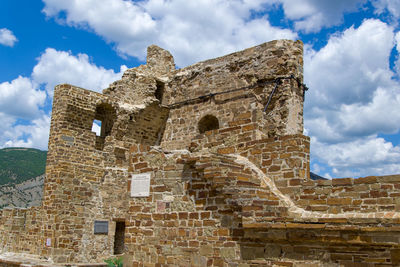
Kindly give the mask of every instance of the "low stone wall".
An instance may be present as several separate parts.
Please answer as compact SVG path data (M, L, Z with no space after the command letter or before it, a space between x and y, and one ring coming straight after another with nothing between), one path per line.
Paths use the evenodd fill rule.
M43 228L43 222L42 211L40 207L34 207L26 209L6 209L0 210L0 252L15 252L35 254L40 254L41 252L43 238L42 234Z
M234 153L225 154L198 152L179 152L169 153L143 146L133 149L130 171L134 173L151 173L152 177L150 196L146 198L132 198L129 202L130 215L127 225L126 243L130 257L126 260L135 267L144 264L160 264L206 266L234 266L238 263L247 266L272 266L281 262L285 266L303 266L300 264L315 264L314 266L364 266L395 266L399 264L400 248L400 228L396 226L400 223L400 216L398 212L338 213L314 212L308 211L294 200L288 198L264 172L248 158ZM302 139L301 136L288 136L278 142L284 142Z
M322 180L311 183L310 182L301 184L301 193L296 199L296 203L308 210L331 213L348 212L357 212L361 213L376 212L395 212L400 210L400 175L389 175L391 176L367 177L355 179L351 178L345 178L329 180Z
M395 175L375 177L376 176L355 179L347 178L314 181L309 179L309 138L302 135L291 135L250 141L254 135L255 125L239 119L234 127L217 130L199 136L191 144L191 151L200 151L206 149L212 152L222 154L239 154L247 158L265 173L269 178L273 179L275 184L283 194L289 196L298 206L310 211L316 211L331 214L350 212L368 213L373 212L393 212L399 210L400 206L400 175Z

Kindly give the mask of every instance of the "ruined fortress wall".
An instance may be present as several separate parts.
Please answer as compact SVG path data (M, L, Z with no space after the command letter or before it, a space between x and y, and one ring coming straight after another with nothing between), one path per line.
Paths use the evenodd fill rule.
M398 175L360 178L356 179L348 178L315 181L309 180L309 155L310 147L309 138L301 135L293 135L257 140L251 135L249 129L255 129L257 125L245 122L241 119L250 115L245 113L240 115L239 119L232 122L233 127L213 131L213 132L198 136L192 140L191 151L207 150L214 153L225 154L233 153L242 155L250 160L272 179L281 192L290 197L300 206L307 210L325 212L334 214L341 212L387 212L399 210L399 198L400 179Z
M43 199L43 206L45 210L44 231L44 240L50 240L50 245L45 247L45 255L58 262L86 262L97 261L103 256L109 255L113 250L113 242L116 222L112 220L118 218L124 220L128 212L126 202L128 195L126 184L128 158L125 155L133 143L153 144L157 141L159 128L166 115L165 109L152 105L146 105L135 106L112 102L109 96L93 92L69 85L59 85L55 90L49 148L46 171L45 191ZM93 231L95 220L109 220L111 229L110 235L95 235ZM91 131L94 119L100 120L102 124L100 136Z
M241 254L240 241L236 239L242 234L242 230L240 214L244 211L248 213L248 207L256 194L260 204L264 201L265 211L277 216L281 214L278 202L267 188L261 186L261 180L252 177L252 170L240 163L236 163L232 157L223 155L219 156L205 153L187 153L166 155L150 148L134 149L132 167L132 173L146 173L151 170L152 179L150 196L146 198L132 198L129 203L131 213L128 219L126 237L129 260L135 266L148 263L157 264L169 264L173 266L222 266L228 263L232 263L239 259ZM248 179L247 181L236 178L237 176Z
M302 43L285 40L271 42L222 57L198 63L176 71L167 85L162 102L163 105L172 105L162 141L161 146L166 149L180 149L188 146L191 140L199 133L198 126L200 119L207 115L215 116L218 120L220 129L234 126L232 122L243 113L250 112L249 116L244 119L251 123L259 124L260 135L265 137L290 134L301 134L303 130L303 120L302 116L303 104L303 91L295 79L282 80L273 96L266 112L264 110L268 100L275 86L274 80L280 77L288 77L292 76L302 81ZM174 104L204 96L204 98L185 104ZM217 94L241 88L245 89L222 94ZM214 96L207 96L218 93Z
M354 216L324 217L313 213L304 219L305 211L293 212L280 191L274 190L274 182L260 175L256 164L245 158L241 159L233 153L218 154L201 152L165 154L148 146L139 145L131 147L129 158L130 173L152 173L151 196L144 198L130 198L121 205L116 202L124 200L119 195L129 194L130 186L130 177L121 170L109 169L104 181L102 195L110 198L102 204L109 203L109 207L117 208L128 207L119 214L116 209L106 213L101 210L93 217L86 213L85 220L86 224L82 228L83 235L92 243L86 248L80 244L80 250L76 252L76 258L83 252L90 252L99 257L105 250L112 251L112 245L106 246L113 239L112 232L115 225L112 220L116 218L126 220L126 261L134 266L145 264L159 264L204 266L206 264L213 266L220 266L236 264L250 264L264 266L286 258L286 264L296 261L308 264L321 262L334 262L349 266L355 261L364 266L394 266L398 263L399 249L398 220L382 215L377 218L354 218ZM106 236L90 236L93 229L92 219L110 219L110 234ZM12 226L22 216L15 214L7 214L1 218L13 218ZM14 231L12 236L7 232L11 245L15 242L14 238L19 235ZM119 180L119 187L113 179L114 176ZM286 140L297 140L298 135ZM14 251L21 251L21 247L16 247Z
M398 201L400 182L399 176L372 177L326 181L311 181L309 177L310 138L302 135L302 112L303 90L301 85L302 65L301 43L284 40L272 42L213 60L202 62L180 70L174 70L173 58L168 52L154 46L149 47L148 64L127 71L122 78L100 94L69 85L60 85L55 88L43 203L41 209L5 210L0 213L0 243L2 251L27 252L47 257L58 263L101 262L122 248L125 266L272 266L276 264L287 266L395 266L400 264L400 245ZM149 196L131 197L131 189L137 187L136 174L150 175ZM213 93L245 87L249 88L170 106L174 103ZM292 75L300 80L291 78L280 80L266 113L264 109L277 79ZM96 220L107 224L107 232L100 234L93 233ZM98 137L91 129L94 120L102 121L101 133ZM124 243L114 247L115 240L122 237ZM204 124L200 123L206 115L214 116ZM122 224L126 225L123 233L117 231Z
M66 262L72 259L76 253L80 250L84 227L87 223L86 219L87 215L86 205L91 205L91 198L95 189L89 185L99 180L104 173L102 151L96 149L96 134L91 130L96 111L96 105L105 101L105 97L100 94L68 85L61 85L56 87L54 95L51 128L47 161L43 200L42 204L44 208L44 229L43 236L46 241L45 255L61 262Z
M168 113L162 108L151 104L135 106L112 102L109 96L89 91L69 85L56 86L53 107L52 122L44 192L43 205L45 212L43 239L51 244L44 248L44 254L57 262L87 262L96 261L112 253L116 220L124 220L128 212L127 200L130 196L127 187L128 151L133 143L153 144L157 142L159 129ZM93 231L95 220L109 221L110 229L110 235L95 235ZM94 119L102 120L102 129L99 137L91 130Z
M175 266L233 266L238 263L247 266L271 266L285 259L288 266L296 266L302 264L321 266L330 262L334 266L395 266L400 263L399 229L396 225L400 222L393 212L383 213L367 213L363 216L341 212L333 213L309 212L294 201L286 198L274 181L258 168L256 158L241 156L236 153L215 153L203 150L170 154L165 154L149 147L133 148L131 168L133 173L151 173L152 180L150 194L148 198L131 198L129 202L130 215L127 219L127 229L125 238L128 254L127 262L136 266L148 264L169 264ZM255 149L243 149L244 155L248 154L258 155ZM301 136L286 136L284 141L300 140ZM332 207L340 208L340 204L336 204Z
M343 178L328 180L313 181L309 179L309 157L310 145L308 137L300 135L292 135L258 140L254 140L248 137L246 129L252 129L257 126L250 124L246 124L214 131L193 139L191 145L191 151L197 151L206 150L213 153L224 154L239 154L247 158L263 171L266 175L272 179L279 190L284 194L288 196L299 206L306 210L324 212L328 214L335 214L343 212L357 212L361 213L382 212L393 212L398 210L400 204L399 200L400 176L396 175L376 177L368 177L355 179L351 178Z

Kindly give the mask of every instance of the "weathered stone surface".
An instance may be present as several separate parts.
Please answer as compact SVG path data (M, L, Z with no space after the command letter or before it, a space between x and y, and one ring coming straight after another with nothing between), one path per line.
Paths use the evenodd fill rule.
M302 43L281 39L235 53L176 70L170 53L156 46L149 46L146 65L127 70L120 81L115 82L101 94L65 84L55 87L45 183L42 206L29 209L7 209L0 211L0 250L5 256L6 252L35 254L47 259L44 263L37 260L36 265L91 263L99 264L117 252L123 252L124 266L393 266L399 265L400 212L400 176L368 177L357 180L351 178L328 181L313 181L309 179L310 141L303 133ZM94 234L94 221L108 221L108 232ZM93 120L102 121L100 137L91 131ZM131 186L143 185L141 197L131 197ZM142 182L132 180L145 173L150 175L149 187ZM16 261L4 256L0 261L3 266ZM277 90L266 108L268 100L278 80Z

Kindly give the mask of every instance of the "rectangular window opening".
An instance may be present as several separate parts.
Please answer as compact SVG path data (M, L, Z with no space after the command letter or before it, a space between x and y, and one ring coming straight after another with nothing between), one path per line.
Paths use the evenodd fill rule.
M123 221L117 221L116 224L115 234L114 241L114 255L116 255L124 253L124 245L125 227L125 222Z
M94 120L92 126L92 132L95 132L96 134L96 136L101 136L101 131L102 121L98 120Z

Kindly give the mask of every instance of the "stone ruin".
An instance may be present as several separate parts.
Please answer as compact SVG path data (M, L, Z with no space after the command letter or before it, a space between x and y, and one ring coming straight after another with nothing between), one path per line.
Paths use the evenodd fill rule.
M368 266L400 266L400 175L312 181L309 176L310 146L309 137L303 135L303 102L306 88L303 84L303 47L300 41L278 40L218 58L205 61L178 70L170 53L156 46L148 47L147 64L126 71L121 80L115 82L101 94L66 84L55 87L43 201L41 206L27 209L5 209L0 212L0 266L14 266L35 259L42 265L97 266L107 258L122 255L126 266ZM93 121L102 122L100 135L92 131Z

